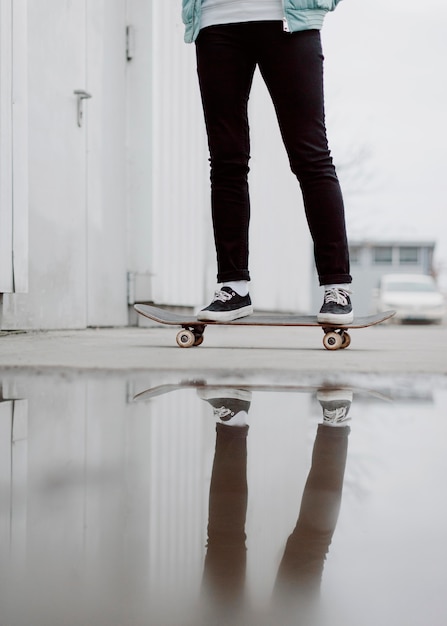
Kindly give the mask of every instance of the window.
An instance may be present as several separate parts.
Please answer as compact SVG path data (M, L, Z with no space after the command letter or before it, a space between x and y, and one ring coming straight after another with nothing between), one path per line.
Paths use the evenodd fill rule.
M399 247L399 262L401 265L412 264L419 264L419 254L420 248L416 247L412 247L406 246L408 247Z
M379 246L374 248L373 249L373 263L383 265L392 265L392 253L393 251L391 246Z
M354 265L359 265L361 262L361 248L358 246L353 246L349 248L350 263Z

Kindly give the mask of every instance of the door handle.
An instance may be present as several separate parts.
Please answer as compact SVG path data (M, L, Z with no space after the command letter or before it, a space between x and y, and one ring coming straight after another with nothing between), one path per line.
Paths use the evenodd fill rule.
M93 96L84 90L75 90L74 93L77 97L77 123L79 127L82 127L83 119L83 100L88 99Z

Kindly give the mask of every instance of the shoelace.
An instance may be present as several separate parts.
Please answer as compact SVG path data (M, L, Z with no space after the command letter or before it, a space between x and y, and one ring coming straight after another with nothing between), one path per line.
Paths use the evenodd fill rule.
M331 302L342 305L342 306L346 306L348 302L347 299L349 292L341 289L334 288L326 291L324 297L325 303L331 303Z
M224 406L221 406L223 407L213 409L214 416L218 419L222 419L229 416L230 414L232 418L234 416L234 412L231 411L231 410Z
M222 302L225 302L229 300L233 297L233 293L229 293L225 291L221 290L219 290L215 292L213 301L217 301L218 300Z
M323 413L325 421L335 422L339 423L344 421L348 421L349 419L346 414L346 407L341 407L336 409L331 410L325 409Z

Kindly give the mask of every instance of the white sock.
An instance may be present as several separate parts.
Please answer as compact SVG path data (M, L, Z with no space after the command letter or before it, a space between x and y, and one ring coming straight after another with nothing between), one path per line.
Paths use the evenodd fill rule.
M346 291L351 292L351 288L350 290L351 285L346 283L341 283L343 284L331 284L323 285L323 287L325 291L336 288L342 289Z
M226 286L230 288L234 291L239 295L243 297L247 295L249 291L248 285L248 281L244 280L239 280L241 281L232 281L224 282L222 286Z

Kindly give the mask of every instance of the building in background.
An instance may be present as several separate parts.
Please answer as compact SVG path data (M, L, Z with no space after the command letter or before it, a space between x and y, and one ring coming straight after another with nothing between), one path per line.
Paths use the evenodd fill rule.
M379 284L380 277L386 274L419 274L434 275L433 262L435 243L431 241L406 241L366 240L360 241L351 240L350 245L351 272L353 279L353 301L356 315L366 315L375 311L374 294ZM314 288L313 293L313 303L315 308L321 300L321 293Z

